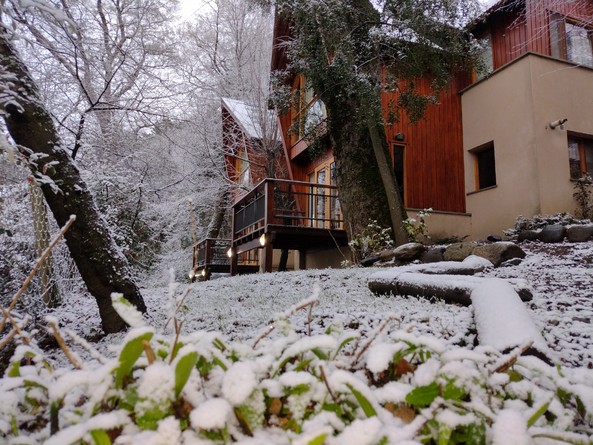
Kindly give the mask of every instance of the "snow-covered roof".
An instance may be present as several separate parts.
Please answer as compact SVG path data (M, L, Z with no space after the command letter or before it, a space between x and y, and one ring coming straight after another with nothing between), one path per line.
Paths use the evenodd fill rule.
M264 137L280 141L279 132L278 132L275 113L271 110L262 110L238 100L227 98L221 98L222 105L231 115L241 128L241 129L249 138L261 139Z

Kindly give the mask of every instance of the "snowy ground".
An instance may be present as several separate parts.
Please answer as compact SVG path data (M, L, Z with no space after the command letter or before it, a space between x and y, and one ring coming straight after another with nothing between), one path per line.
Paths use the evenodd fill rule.
M230 339L252 344L274 318L275 314L281 313L310 296L316 283L321 287L320 304L312 310L312 332L322 332L329 324L337 322L364 334L371 331L390 314L396 315L393 328L408 327L416 334L431 334L457 345L472 347L476 338L472 309L418 298L401 296L377 297L367 289L367 278L378 268L354 268L337 270L314 270L223 278L195 284L185 299L179 318L184 320L183 332L187 333L197 330L220 331ZM560 362L567 366L593 368L593 243L545 245L538 243L525 243L521 246L529 254L520 265L486 271L483 275L505 278L527 278L534 290L534 299L527 304L536 322L542 329L549 346L555 351ZM99 325L94 305L82 304L79 300L56 312L63 326L72 327L86 335L92 335ZM153 326L162 328L171 314L170 292L167 287L143 289ZM294 326L303 331L307 330L307 312L302 311L292 318ZM176 297L187 290L187 285L180 283L175 292ZM112 343L114 339L108 336L100 342L104 345ZM171 322L166 329L171 330Z

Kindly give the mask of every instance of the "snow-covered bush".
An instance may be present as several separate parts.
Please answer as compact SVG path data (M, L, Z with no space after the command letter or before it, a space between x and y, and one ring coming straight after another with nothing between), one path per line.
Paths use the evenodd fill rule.
M391 228L381 227L376 220L370 220L367 226L349 242L349 245L352 250L354 257L357 262L363 259L369 255L376 252L393 247L394 243Z
M565 226L572 225L587 224L591 221L576 218L567 213L557 213L559 214L547 215L536 215L530 218L525 217L521 215L518 216L513 227L503 232L509 237L517 237L521 231L528 230L538 230L543 228L548 225L557 224Z
M333 325L322 335L307 336L296 333L285 315L276 324L277 337L270 337L271 328L251 346L229 342L216 333L198 332L187 335L167 336L146 325L139 313L116 298L115 306L125 319L134 326L120 344L116 358L104 357L72 333L65 332L91 352L92 361L84 362L66 346L62 346L77 370L52 366L34 344L19 346L0 385L0 438L7 443L88 444L211 444L246 443L327 445L336 444L374 445L391 443L460 444L543 443L552 437L558 443L589 444L593 438L593 375L590 371L553 368L534 357L522 357L512 352L505 356L489 348L479 347L472 351L451 346L432 337L418 337L401 330L387 332L388 318L369 339L362 340L358 333ZM55 327L58 321L50 319L49 323ZM302 307L316 303L314 298Z

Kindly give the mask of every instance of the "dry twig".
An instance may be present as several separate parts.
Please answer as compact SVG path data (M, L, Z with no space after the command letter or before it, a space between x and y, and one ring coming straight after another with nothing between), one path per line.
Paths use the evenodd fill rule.
M376 339L383 330L393 321L398 320L398 317L392 314L388 316L385 320L383 320L377 329L369 339L364 345L356 356L352 364L353 367L358 363L362 356L368 349L370 346Z
M65 234L75 221L75 215L71 215L68 221L44 251L29 275L19 290L13 298L8 308L8 313L12 310L21 296L23 295L31 281L50 255L53 248ZM2 321L0 324L0 333L4 329L7 318L6 312Z
M49 325L55 338L65 355L72 364L76 369L82 369L83 367L78 361L70 349L66 344L62 336L59 331L55 321L51 320L47 320Z

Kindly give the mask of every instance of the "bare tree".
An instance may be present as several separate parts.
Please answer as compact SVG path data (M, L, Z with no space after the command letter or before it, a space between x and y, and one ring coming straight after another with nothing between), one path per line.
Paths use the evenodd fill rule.
M141 294L130 276L126 259L116 247L108 229L97 210L92 196L67 152L63 149L52 118L44 106L30 73L11 44L6 28L3 23L0 28L0 76L2 80L0 92L0 102L7 127L21 154L28 159L29 166L41 187L46 200L58 224L63 226L73 213L77 215L77 221L66 235L66 242L83 279L98 305L104 332L116 332L126 327L125 323L114 310L111 303L111 292L121 292L133 304L142 311L146 310Z

